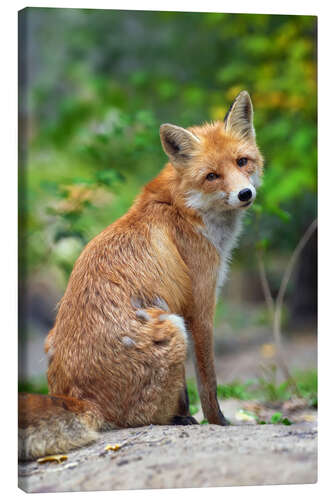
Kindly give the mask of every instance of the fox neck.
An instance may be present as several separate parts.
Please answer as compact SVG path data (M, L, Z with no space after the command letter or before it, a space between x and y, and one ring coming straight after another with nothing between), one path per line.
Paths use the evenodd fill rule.
M231 256L231 252L236 245L242 226L243 210L235 209L227 211L219 210L215 208L199 209L194 209L187 206L184 194L179 188L179 180L174 168L168 163L157 177L147 185L143 193L145 200L163 202L175 206L182 216L195 226L200 233L214 246L220 257L220 266L217 279L217 290L221 287L225 280Z
M242 227L242 220L244 212L236 209L234 210L219 212L209 211L202 213L202 218L204 225L201 232L214 246L220 257L220 265L217 278L217 295L226 279L230 261L231 261L231 253L237 244Z
M236 246L238 237L240 233L242 225L242 220L244 213L239 210L232 210L228 211L220 212L207 211L202 214L202 218L204 225L203 229L201 231L204 236L211 241L222 258L228 257L232 249Z

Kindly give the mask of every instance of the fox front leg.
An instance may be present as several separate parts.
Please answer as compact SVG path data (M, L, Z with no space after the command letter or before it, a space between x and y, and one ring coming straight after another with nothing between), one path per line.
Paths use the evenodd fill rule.
M194 347L196 372L200 398L204 415L209 423L225 426L230 424L224 416L219 406L217 395L217 387L215 370L214 365L213 342L213 325L207 326L193 321L189 328L192 333Z

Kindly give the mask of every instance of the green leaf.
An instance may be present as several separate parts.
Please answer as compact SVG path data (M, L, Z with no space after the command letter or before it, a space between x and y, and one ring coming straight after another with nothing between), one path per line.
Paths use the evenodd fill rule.
M276 424L281 422L282 418L282 413L278 412L274 413L271 417L271 423Z
M292 423L287 417L283 417L281 412L277 412L271 416L271 423L276 424L291 425Z

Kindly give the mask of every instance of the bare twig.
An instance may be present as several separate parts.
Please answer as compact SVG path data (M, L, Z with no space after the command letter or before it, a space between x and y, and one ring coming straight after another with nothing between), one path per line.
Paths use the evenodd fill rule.
M274 319L274 331L280 332L281 317L283 301L288 284L290 278L295 264L298 258L304 247L316 229L317 227L317 219L315 219L308 228L302 237L294 250L292 255L285 270L278 293L276 300L275 312ZM277 336L279 338L279 332Z
M260 279L266 303L273 320L273 334L277 352L277 356L281 367L288 381L293 387L297 395L300 396L299 390L295 381L290 373L284 356L282 343L281 324L282 310L284 298L291 275L295 265L304 247L316 229L317 227L317 219L315 219L308 228L300 240L293 252L283 275L277 296L276 301L273 299L266 272L263 259L262 250L258 250L257 253Z
M260 280L262 287L266 304L272 320L273 321L275 309L274 299L273 299L266 272L263 257L263 252L260 248L257 252L258 265L259 269L259 274Z
M279 355L282 367L287 377L290 378L296 389L297 386L290 375L288 368L283 355L282 343L281 324L283 301L292 272L297 261L304 247L316 229L317 227L317 219L315 219L308 228L300 240L293 252L283 275L281 283L276 300L273 321L273 333L275 342Z

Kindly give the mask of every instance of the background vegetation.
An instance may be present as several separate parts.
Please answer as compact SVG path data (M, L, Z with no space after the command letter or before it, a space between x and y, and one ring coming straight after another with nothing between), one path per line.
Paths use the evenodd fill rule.
M239 90L248 89L253 99L258 142L266 160L265 180L257 201L247 219L240 246L235 255L235 266L257 271L256 253L259 249L265 261L274 298L285 263L305 230L316 216L317 120L316 81L316 17L302 16L117 11L29 8L20 15L20 156L20 275L27 294L41 277L45 287L37 293L37 306L31 297L21 301L21 318L32 322L41 312L44 296L61 296L75 260L88 241L127 210L142 185L158 173L166 160L160 145L158 130L160 124L167 121L184 127L210 120L222 119ZM305 295L301 310L316 315L316 244L313 238L305 263L301 262L288 290L286 317L296 316L295 295ZM45 325L51 326L55 311L47 305ZM219 314L228 314L227 299ZM304 280L299 287L300 272Z

